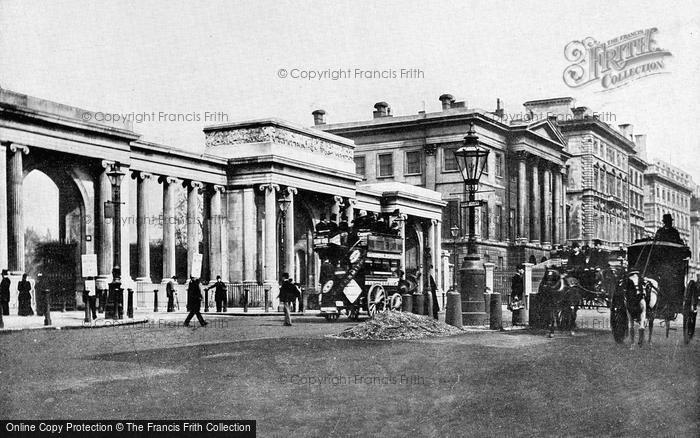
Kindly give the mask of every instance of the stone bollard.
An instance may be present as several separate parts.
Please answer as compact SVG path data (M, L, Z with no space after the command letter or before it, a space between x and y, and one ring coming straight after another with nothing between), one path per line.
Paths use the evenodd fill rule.
M412 295L410 294L405 294L403 295L402 296L402 311L410 313L412 312Z
M44 300L45 304L44 317L44 326L48 326L52 325L50 314L51 302L51 295L49 290L44 290Z
M412 296L413 303L412 304L412 313L420 315L423 315L425 302L424 297L422 293L414 293Z
M243 304L244 312L248 313L248 304L249 294L249 290L250 289L246 288L244 290L244 299Z
M269 312L269 304L270 306L269 299L269 295L270 289L268 285L265 285L264 290L264 297L265 305L264 309L265 313Z
M460 293L453 291L447 291L447 301L445 309L445 323L459 328L462 328L463 323L462 318L461 295Z
M85 304L85 313L84 322L86 323L90 323L92 322L92 318L89 300L90 300L87 289L83 292L83 300Z
M524 269L524 294L523 299L524 309L522 309L521 318L521 322L524 326L529 324L529 318L530 302L532 290L532 270L533 264L529 263L523 263Z
M487 289L483 296L485 307L485 312L487 316L487 317L484 323L486 326L489 322L490 314L490 308L491 294L488 288Z
M204 312L209 312L209 290L208 288L204 288L205 298L205 305Z
M490 296L490 313L489 326L491 330L503 330L502 317L502 308L501 293L491 293Z
M429 292L427 295L425 300L426 304L426 310L425 314L428 316L433 317L433 307L434 305L432 297L432 293Z
M155 289L153 290L154 294L154 312L158 312L158 289Z
M127 299L127 317L129 318L133 318L133 295L134 291L130 288L127 289L128 294Z

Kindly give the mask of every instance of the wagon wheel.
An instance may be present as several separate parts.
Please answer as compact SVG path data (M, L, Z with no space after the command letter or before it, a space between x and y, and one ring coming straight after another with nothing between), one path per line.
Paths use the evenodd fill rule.
M390 298L390 309L396 311L401 311L402 307L402 299L400 294L398 293L394 293Z
M694 334L696 320L697 318L697 302L698 298L697 293L697 282L692 281L687 285L683 305L683 331L684 343L689 343Z
M622 343L627 335L628 326L628 322L626 310L621 306L614 306L614 304L611 308L611 327L614 339L618 343Z
M367 299L367 310L370 317L372 318L379 312L384 312L386 305L386 295L384 290L381 285L372 286L368 292Z

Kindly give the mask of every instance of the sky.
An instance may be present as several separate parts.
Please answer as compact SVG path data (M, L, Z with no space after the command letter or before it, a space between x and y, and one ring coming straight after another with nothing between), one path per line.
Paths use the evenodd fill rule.
M0 1L0 87L89 110L128 115L163 113L166 119L133 124L146 140L199 152L204 149L204 125L275 116L307 126L313 123L311 111L325 108L329 123L370 119L376 101L389 102L396 116L441 110L438 96L448 92L471 107L493 110L499 97L508 113L521 113L523 101L568 96L597 112L614 114L611 124L633 123L635 134L647 134L648 157L666 160L686 171L700 184L700 138L693 130L700 125L698 98L700 3L689 1L568 1L514 2L492 1L228 1L190 2L176 1ZM647 28L656 28L656 46L669 51L662 74L646 77L606 92L599 83L571 89L563 81L563 71L571 62L565 58L564 49L569 42L591 37L600 42ZM420 69L423 74L415 78L376 78L306 79L289 77L294 73L348 69L394 71L399 76L401 69ZM176 122L167 119L179 116L195 120Z

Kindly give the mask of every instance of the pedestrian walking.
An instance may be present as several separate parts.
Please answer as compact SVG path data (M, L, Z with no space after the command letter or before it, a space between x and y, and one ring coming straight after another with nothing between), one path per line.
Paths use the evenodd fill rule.
M206 290L215 289L215 293L216 311L221 313L221 311L226 312L227 290L226 284L221 281L221 277L217 275L216 281L213 285L209 286Z
M0 304L1 310L3 315L9 315L10 288L11 282L9 278L7 269L2 269L2 279L0 282Z
M31 306L31 283L27 279L27 275L26 273L22 275L22 280L18 284L18 316L33 316L34 312Z
M206 326L208 323L203 318L200 312L202 297L202 288L199 279L191 277L188 287L188 295L187 309L189 313L184 322L184 326L188 328L189 323L193 316L196 316L201 326Z
M434 278L434 267L430 264L429 279L429 285L432 298L433 306L432 305L433 318L437 320L438 319L439 307L437 296L437 286L436 282Z
M292 326L291 317L291 308L292 304L300 295L299 289L294 284L288 273L283 273L282 277L283 281L280 290L279 299L283 304L285 317L284 322L284 326Z
M167 304L167 312L174 312L174 300L176 292L176 286L177 276L173 276L168 282L166 286L166 293L168 301Z

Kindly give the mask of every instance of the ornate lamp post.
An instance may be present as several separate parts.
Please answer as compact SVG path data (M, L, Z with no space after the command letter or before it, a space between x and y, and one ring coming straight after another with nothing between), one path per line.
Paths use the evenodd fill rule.
M121 248L121 184L125 174L121 169L120 162L115 162L107 173L109 179L112 187L112 201L108 201L113 207L113 280L109 287L108 306L111 302L112 308L111 317L114 319L121 319L121 313L118 308L121 303L121 272L120 268Z
M462 203L468 210L468 238L467 253L464 264L460 269L461 273L460 290L462 296L463 320L464 325L482 325L487 322L488 316L485 312L485 305L483 295L485 288L485 272L480 257L476 252L475 217L475 209L482 205L483 201L475 199L480 179L484 171L489 153L488 149L479 146L479 139L474 130L474 124L470 123L470 128L464 139L464 146L454 152L455 157L465 185L465 190L468 195L467 201Z
M447 293L447 303L445 307L445 323L457 327L461 328L463 319L462 314L462 299L457 287L456 277L458 268L457 245L457 239L460 234L460 229L456 224L450 228L450 232L453 239L453 281L452 288Z

